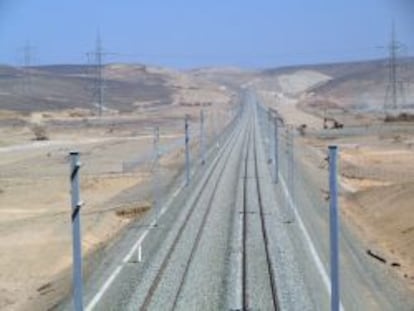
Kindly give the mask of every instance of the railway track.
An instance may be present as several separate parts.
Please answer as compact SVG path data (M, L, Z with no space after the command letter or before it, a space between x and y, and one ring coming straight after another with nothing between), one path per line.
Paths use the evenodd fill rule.
M97 305L100 310L114 310L118 308L127 310L279 310L274 270L268 242L268 230L270 205L263 203L262 194L260 171L263 171L264 162L261 156L257 154L257 148L263 148L257 139L259 134L256 130L256 113L253 103L247 98L246 109L229 137L222 146L217 157L206 170L205 174L189 189L183 193L184 197L178 200L171 210L162 217L156 230L149 234L144 246L144 261L140 263L129 263L113 286ZM231 295L238 296L232 300ZM236 239L238 247L234 247ZM235 255L237 260L233 261Z
M279 310L274 272L269 252L267 231L261 193L259 171L258 167L259 163L256 152L257 145L256 134L256 121L253 116L253 108L250 107L250 116L246 116L246 125L232 138L223 151L223 159L215 164L196 196L194 201L164 257L153 281L142 302L139 306L138 310L156 310L159 297L164 295L163 300L169 303L163 309L180 310L188 307L185 302L189 296L195 300L200 299L191 295L191 284L197 284L197 268L201 265L206 266L208 262L200 262L203 258L198 253L203 246L201 242L212 228L221 224L215 224L212 215L218 208L215 201L220 196L220 192L228 183L223 180L227 171L226 169L240 148L242 152L238 154L237 161L244 164L244 172L237 172L232 178L237 177L239 182L243 182L243 213L242 239L243 243L242 256L242 310ZM221 294L208 296L212 299L220 301L211 301L211 306L221 306L228 291L234 290L225 285L218 275L209 283L199 284L205 287L214 287L221 286ZM168 295L161 281L169 278L172 270L177 274L173 286L168 289ZM187 250L183 251L184 240L189 238L189 234L193 235L190 243L185 243ZM221 252L222 257L229 257L229 251ZM227 209L236 209L234 201L232 206L226 206ZM209 302L195 302L195 304L204 303L208 306ZM178 255L181 259L176 261ZM179 267L175 267L179 261Z
M275 310L280 310L277 295L277 290L274 273L274 268L271 259L268 241L269 240L265 220L266 215L264 211L261 193L260 179L258 166L256 130L256 122L252 122L250 128L244 167L243 198L243 213L242 243L243 247L242 254L242 294L243 310L254 310L258 309ZM262 283L267 283L266 289L251 281L257 279L257 275L250 274L260 274ZM260 238L249 236L259 233L261 234ZM259 272L255 267L266 268ZM248 245L256 243L254 246ZM259 291L255 290L259 287Z
M227 165L238 137L232 137L224 148L227 150L223 151L224 161L217 161L210 171L206 180L198 193L179 230L165 257L157 274L142 304L139 308L139 310L149 310L157 290L169 264L172 256L176 249L179 242L183 235L185 230L188 226L193 218L192 217L198 206L199 208L200 201L208 185L209 184L213 183L214 185L213 189L209 195L208 201L205 210L202 215L201 223L197 231L195 239L191 247L191 251L185 263L185 268L180 280L173 300L171 304L171 310L175 309L181 292L195 254L199 246L200 240L204 230L205 225L213 205L213 200L218 190L219 182L215 182L213 181L215 173L218 173L217 181L220 181L225 171L224 169ZM233 135L236 136L240 136L243 131L239 131Z
M159 297L163 295L163 300L169 304L163 309L180 310L187 307L186 301L191 298L195 304L204 304L208 306L222 306L228 291L233 291L218 274L210 279L211 283L198 284L197 275L200 270L200 278L204 278L201 266L208 266L207 259L198 254L207 244L208 236L215 227L225 226L230 227L233 220L221 223L216 222L214 214L220 212L216 200L221 200L223 188L228 186L228 182L224 179L230 173L226 170L237 154L237 162L243 163L244 171L234 170L232 178L243 183L243 216L242 239L243 243L242 256L242 292L243 310L279 310L275 280L268 245L268 238L265 220L266 215L263 208L258 167L259 163L256 152L257 145L256 138L256 121L253 116L253 107L249 108L249 114L243 122L246 122L224 148L221 161L218 161L210 171L203 185L199 190L179 229L162 260L161 264L142 302L138 307L139 310L153 310L159 306ZM193 285L204 286L199 290L209 292L206 296L213 301L196 301L203 298L191 294ZM222 260L217 260L217 265L228 260L229 250L221 250ZM162 282L169 282L171 272L176 274L173 285L168 288ZM228 210L236 209L235 199L231 204L224 207ZM214 290L215 286L222 288ZM235 192L228 195L235 196ZM223 211L223 216L227 211Z
M221 147L203 171L199 173L188 188L176 193L160 218L157 227L150 230L138 227L128 232L111 250L113 257L94 274L94 280L87 289L88 310L295 310L327 310L329 306L329 282L322 259L324 255L324 239L313 239L314 236L324 236L324 231L318 227L321 223L320 204L305 202L310 198L314 203L314 198L308 195L294 198L302 208L294 215L299 221L287 224L285 199L289 191L283 178L278 186L273 185L267 165L268 156L263 147L266 132L259 133L259 126L265 124L259 120L254 95L247 95L245 109L237 124L229 129ZM356 273L362 266L347 267L353 274L346 274L343 279L359 289L369 288L361 282L351 283L366 272ZM353 303L370 306L365 310L378 310L362 300L352 299L353 295L362 292L349 287L343 296L351 307ZM131 242L143 239L143 260L133 260ZM312 189L312 183L305 178L297 178L302 195ZM128 253L120 263L116 258L119 253ZM281 175L286 175L286 165L281 165ZM288 161L285 154L280 163L284 164ZM281 137L281 146L286 145L285 137Z

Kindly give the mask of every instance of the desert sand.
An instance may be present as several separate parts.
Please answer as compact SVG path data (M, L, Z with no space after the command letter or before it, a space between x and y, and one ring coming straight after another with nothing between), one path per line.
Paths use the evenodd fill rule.
M21 309L44 310L51 308L69 293L71 284L72 244L70 213L69 152L75 150L80 152L82 164L80 172L81 186L81 198L85 203L81 211L83 252L86 258L85 275L99 252L115 239L133 221L151 211L152 207L151 187L152 173L153 131L155 126L160 127L160 146L168 149L161 159L162 187L168 187L182 168L184 159L182 148L183 144L184 115L189 113L193 156L196 160L200 109L205 109L209 138L229 121L232 92L219 84L167 69L125 65L110 65L104 68L108 86L104 114L101 118L97 116L95 106L89 103L90 98L80 90L75 92L85 75L83 71L72 67L39 69L33 75L33 91L31 98L39 109L32 111L28 102L12 110L12 100L28 101L27 95L18 90L0 99L0 229L1 233L0 244L2 251L0 258L0 310L17 310ZM54 109L49 109L45 99L54 100L50 92L69 97L75 103L70 108L66 102L58 101L53 102ZM129 92L134 83L142 92L137 96ZM45 140L37 140L36 127L45 133ZM67 90L62 89L66 82ZM7 85L0 86L7 89Z
M375 64L352 67L344 72L347 78L341 77L341 70L333 70L333 66L323 66L305 70L299 68L258 78L253 83L265 104L279 112L285 123L297 128L304 124L306 128L304 137L297 132L297 144L310 151L314 158L306 163L321 172L327 169L325 160L328 144L338 144L340 152L339 164L341 189L340 194L341 210L344 220L358 235L366 247L383 259L391 271L399 276L408 287L414 288L414 214L411 209L414 204L414 152L413 148L414 126L413 122L403 122L387 123L381 117L385 96L386 70L376 62ZM323 120L325 116L335 118L345 125L343 129L323 130ZM406 88L408 101L414 95L411 88Z

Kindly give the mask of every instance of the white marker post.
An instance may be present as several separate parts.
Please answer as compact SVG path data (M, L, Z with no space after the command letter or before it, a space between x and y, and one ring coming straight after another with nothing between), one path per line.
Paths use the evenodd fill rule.
M142 262L142 246L140 243L137 250L137 260L138 262Z
M340 311L340 295L339 272L339 223L338 202L337 179L337 146L329 146L329 175L330 197L330 257L331 279L331 311Z
M73 261L73 298L74 310L79 311L83 311L83 283L82 260L82 255L80 214L79 213L82 204L80 200L79 171L80 167L79 152L70 152L71 165L70 172L72 213L71 214L72 227Z

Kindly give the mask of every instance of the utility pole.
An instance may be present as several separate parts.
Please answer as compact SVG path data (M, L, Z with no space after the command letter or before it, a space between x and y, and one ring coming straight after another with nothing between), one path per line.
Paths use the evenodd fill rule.
M213 132L213 143L217 145L218 147L218 138L217 121L218 116L217 114L217 110L212 110L211 113L212 116L211 116Z
M80 219L80 211L82 204L80 200L80 193L79 170L81 165L78 152L71 152L70 157L71 161L70 166L71 199L72 211L71 215L72 227L73 265L73 295L74 311L83 311L83 283L82 260L81 226Z
M156 216L156 224L158 224L159 217L160 213L161 203L160 182L159 175L159 160L160 156L159 145L159 139L160 135L159 132L159 128L158 126L154 128L153 152L153 206L155 210Z
M295 173L294 150L294 135L292 126L288 125L286 128L286 141L287 163L287 183L288 191L290 195L291 199L287 201L287 210L293 215L294 215L293 211L295 207L295 182L294 177ZM293 221L293 216L291 221Z
M271 137L272 129L272 116L270 108L267 108L267 120L266 122L267 126L266 131L266 135L268 144L268 161L269 163L273 163L273 158L272 160L273 155L272 148L272 141Z
M395 110L399 107L398 96L400 91L400 97L404 100L404 90L403 83L398 77L398 52L402 49L402 44L397 41L396 34L395 25L392 21L391 34L391 39L390 43L388 47L389 53L389 72L388 83L386 91L386 96L384 106L384 110L386 111L389 109Z
M185 185L188 186L189 186L190 182L190 152L189 147L190 149L189 142L190 144L189 129L189 116L190 115L186 114L185 119L185 164L186 178Z
M275 115L273 120L274 122L274 164L273 181L276 185L279 181L279 142L278 125L278 121L276 116Z
M339 221L338 200L337 177L337 146L329 146L329 175L330 197L330 259L331 281L331 311L339 311L340 307L339 264Z
M201 164L204 165L205 163L205 127L204 129L205 124L204 111L202 108L200 111L200 154Z

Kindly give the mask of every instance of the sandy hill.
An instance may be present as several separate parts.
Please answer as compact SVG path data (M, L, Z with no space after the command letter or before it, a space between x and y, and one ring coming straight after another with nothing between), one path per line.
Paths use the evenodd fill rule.
M261 74L261 83L278 83L282 77L288 80L292 80L292 76L296 81L291 82L293 86L286 88L297 94L305 91L310 92L329 101L334 101L336 105L357 110L375 110L382 109L385 99L388 82L389 72L389 64L387 59L377 60L342 63L294 66L264 70ZM406 106L412 106L414 102L412 99L414 94L414 89L411 83L414 79L414 58L403 58L399 60L398 73L399 80L403 82L404 88L404 98L401 99L402 104ZM279 90L285 90L286 87L281 87L279 82ZM327 79L322 79L324 75Z
M96 81L94 74L97 69L91 66L75 65L55 65L49 66L31 67L25 71L20 68L6 67L0 67L0 109L26 112L78 108L93 109L96 104L97 100L94 96ZM148 72L141 67L137 68L126 68L122 70L111 65L106 65L104 69L105 85L105 105L110 109L122 112L128 112L134 109L132 103L139 101L148 101L166 104L170 102L172 92L166 84L168 79L165 75ZM125 76L124 80L119 78Z

